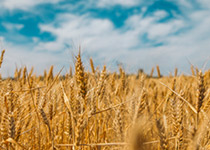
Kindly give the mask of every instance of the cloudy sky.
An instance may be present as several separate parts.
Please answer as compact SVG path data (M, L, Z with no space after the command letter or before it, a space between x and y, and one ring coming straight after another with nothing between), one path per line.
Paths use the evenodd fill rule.
M118 63L122 63L127 72L136 72L139 68L143 68L148 74L153 66L159 65L162 73L166 75L173 71L175 67L179 67L179 73L190 73L190 65L189 61L200 68L201 68L204 62L209 59L210 53L210 0L115 0L0 0L0 49L6 49L5 60L2 67L1 72L4 76L13 75L13 71L17 65L19 68L25 65L28 67L34 66L36 73L40 73L51 65L55 65L57 71L65 66L64 72L68 70L70 64L73 64L73 55L77 53L79 45L81 45L83 60L88 70L88 59L92 57L96 65L101 66L106 64L110 70L115 70ZM206 65L208 70L210 65Z

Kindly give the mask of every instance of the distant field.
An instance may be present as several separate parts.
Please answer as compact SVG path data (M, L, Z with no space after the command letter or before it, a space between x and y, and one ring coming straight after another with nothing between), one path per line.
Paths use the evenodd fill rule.
M141 72L136 75L129 75L119 66L119 73L110 73L105 65L101 71L95 68L92 58L89 63L93 72L86 72L79 53L76 57L75 70L73 75L71 66L69 73L62 78L59 73L53 76L53 66L42 76L37 76L33 73L33 69L23 68L16 69L13 80L9 78L0 81L0 149L11 150L15 149L20 150L24 149L31 150L101 150L152 150L205 150L210 149L210 133L209 124L210 112L209 114L210 100L209 90L210 80L210 71L203 73L192 66L192 76L177 76L177 69L175 69L175 73L169 77L162 77L158 65L157 67L158 77L153 77L154 68L149 76ZM3 60L3 51L0 61L0 65L4 65Z

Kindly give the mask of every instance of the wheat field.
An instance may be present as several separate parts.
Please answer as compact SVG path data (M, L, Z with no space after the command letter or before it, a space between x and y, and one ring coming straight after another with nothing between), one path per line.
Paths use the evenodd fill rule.
M192 76L177 75L178 70L176 68L173 76L162 76L159 67L156 68L159 77L153 77L154 67L149 76L140 71L138 74L128 74L119 66L119 73L110 73L104 65L102 70L96 69L91 58L90 63L91 71L86 71L79 52L76 58L76 62L74 67L70 67L69 73L64 76L59 75L61 71L53 76L53 66L41 76L36 76L33 72L33 68L29 69L25 67L21 68L15 70L14 78L1 79L0 84L0 149L4 150L57 150L135 150L206 150L210 149L210 131L209 127L210 123L210 114L209 109L210 103L209 96L210 71L203 72L191 66ZM0 62L0 66L4 64L3 59L4 51L2 51Z

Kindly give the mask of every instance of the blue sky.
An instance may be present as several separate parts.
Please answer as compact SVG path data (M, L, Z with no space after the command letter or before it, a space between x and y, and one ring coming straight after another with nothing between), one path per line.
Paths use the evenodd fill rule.
M88 61L91 56L95 62L95 65L101 66L106 64L110 70L115 70L118 63L122 63L127 72L136 72L139 68L143 68L148 74L153 66L159 65L162 73L166 75L173 71L175 67L179 67L179 73L190 74L190 64L188 60L196 66L201 68L203 63L210 58L210 3L206 0L148 0L146 1L140 0L46 0L0 0L0 49L6 49L5 60L1 72L4 76L12 75L16 66L20 68L25 65L28 67L34 66L36 73L40 74L45 69L54 64L57 71L63 66L65 66L64 72L68 71L69 65L73 63L72 55L77 54L79 45L81 45L84 62L88 70ZM207 69L210 67L208 64Z

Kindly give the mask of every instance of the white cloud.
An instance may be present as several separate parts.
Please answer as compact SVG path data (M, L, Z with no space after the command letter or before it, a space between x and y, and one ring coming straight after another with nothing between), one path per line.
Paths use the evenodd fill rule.
M70 62L71 56L65 51L60 52L55 54L50 52L42 52L34 51L33 47L35 46L33 45L22 45L22 46L15 44L9 43L5 41L4 44L3 48L0 48L6 50L3 62L2 67L0 70L1 75L4 77L13 76L16 66L19 68L26 66L29 70L32 66L36 69L34 70L37 75L43 74L44 69L49 69L50 66L53 65L55 66L55 72L58 72L63 66L68 68L66 69L68 70Z
M169 14L167 12L162 10L159 10L154 12L154 17L157 19L161 19L167 16Z
M17 9L26 10L30 10L30 8L40 4L49 3L50 3L54 4L59 2L60 1L62 0L1 0L0 3L0 7L2 7L10 10Z
M209 0L199 0L198 2L205 8L210 8L210 5Z
M0 36L0 49L3 49L4 45L3 46L4 41L4 37Z
M80 16L73 15L67 14L63 14L65 15L59 15L57 18L56 23L57 21L61 22L58 27L54 27L54 24L44 25L40 25L40 27L41 31L45 31L50 32L56 36L57 38L56 42L45 43L41 43L38 47L39 49L43 48L49 51L49 47L51 47L51 45L55 45L52 47L58 47L61 49L64 45L65 43L69 43L73 40L78 39L84 41L89 46L94 45L98 45L97 41L98 42L105 37L111 36L110 31L112 32L111 34L114 34L114 28L112 22L108 20L104 19L91 19L88 15Z
M56 41L58 42L45 42L47 43L43 42L38 43L38 45L36 47L36 51L60 51L65 49L65 46L62 40L62 42L60 41Z
M181 20L174 20L168 23L158 23L151 25L150 29L147 32L150 39L156 40L160 38L162 38L164 40L168 37L165 37L173 34L184 27L184 22Z
M38 43L40 40L40 39L36 37L32 37L32 39L34 43Z
M189 8L192 8L192 3L188 0L180 0L178 1L181 5L182 6Z
M91 0L85 1L85 0L83 1L79 1L75 4L71 4L71 2L68 4L60 6L59 7L63 8L68 9L69 5L72 8L76 8L81 5L84 7L88 8L92 7L107 8L112 7L110 6L120 5L124 7L130 7L135 6L141 3L142 3L142 1L136 0L100 0L94 1L96 0ZM40 4L46 4L48 3L53 4L57 4L58 2L65 1L63 0L0 0L0 8L11 10L18 9L24 10L26 11L30 11L31 9L32 8ZM1 14L1 9L0 12Z
M8 30L12 30L10 31L15 30L19 30L23 28L25 26L22 24L17 24L13 23L3 22L2 25Z
M184 9L182 8L186 9L187 8L192 9L193 8L193 4L195 4L190 0L167 0L167 1L175 3L179 6L179 9Z
M65 14L67 15L59 15L55 22L56 23L61 22L54 27L54 24L40 25L40 30L50 32L56 36L57 40L54 42L41 43L38 47L50 50L50 47L58 47L61 49L66 43L70 43L76 39L80 39L83 49L90 55L97 55L96 61L112 62L112 60L122 61L129 66L143 67L148 72L151 67L159 63L163 68L163 72L165 73L172 67L179 67L183 70L188 66L187 57L193 60L192 62L199 65L204 61L206 57L210 56L210 52L208 47L210 47L210 32L208 28L210 24L209 18L210 14L207 10L206 12L195 12L190 15L188 21L184 18L174 19L164 23L157 22L157 21L168 14L165 12L157 12L152 16L144 18L141 14L132 16L125 21L125 26L121 29L116 29L110 20L93 18L88 15L80 16ZM141 38L144 34L148 35L149 40L166 43L162 46L156 47L142 41ZM179 30L179 34L175 33ZM206 17L202 16L206 15Z
M100 7L107 7L115 5L121 5L126 7L135 6L141 2L142 1L136 0L98 0L98 2L97 6Z

